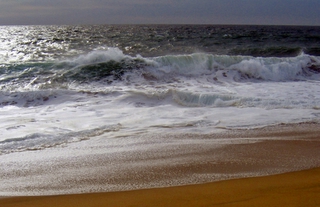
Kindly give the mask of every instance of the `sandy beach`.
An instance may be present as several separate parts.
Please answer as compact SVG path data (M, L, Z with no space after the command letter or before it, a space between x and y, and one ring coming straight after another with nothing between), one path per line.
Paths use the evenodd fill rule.
M62 183L56 175L56 181L48 179L54 175L49 176L42 174L49 171L34 171L32 176L29 172L17 174L14 170L10 178L12 186L2 186L2 193L6 189L20 191L28 195L28 189L31 193L38 192L39 196L24 196L4 195L0 200L0 207L51 206L76 206L80 207L111 206L253 206L320 206L320 144L319 123L303 123L301 124L281 125L251 130L236 130L223 135L230 138L237 137L246 137L246 142L224 145L213 150L203 149L191 153L192 159L184 153L184 163L164 163L170 159L166 157L160 157L157 161L162 159L165 161L151 165L150 161L143 162L144 166L137 173L136 168L117 176L112 183L106 177L112 175L105 172L102 176L100 171L93 173L97 168L92 168L89 175L77 176L71 173L67 183ZM121 186L133 186L132 189L116 190L98 190L94 192L75 193L71 190L59 195L47 195L54 190L60 193L59 188L64 189L68 186L102 186L117 184ZM47 181L44 185L42 180L35 180L29 183L23 181L40 175ZM79 169L79 173L84 173L77 167L72 168L66 165L70 171ZM188 178L199 178L190 181L182 182ZM132 162L138 162L136 157L131 157ZM99 159L95 159L95 165L99 165ZM60 172L56 169L52 174ZM209 136L223 136L218 134ZM175 160L171 156L170 161ZM153 185L158 182L159 186Z
M320 206L320 168L277 175L261 177L231 180L204 184L165 188L118 192L87 194L37 197L22 197L4 198L0 199L0 206L5 207L31 207L50 206L69 207L73 206L82 207L117 206L121 207L130 206L150 206L154 207L171 206L191 206L271 206Z

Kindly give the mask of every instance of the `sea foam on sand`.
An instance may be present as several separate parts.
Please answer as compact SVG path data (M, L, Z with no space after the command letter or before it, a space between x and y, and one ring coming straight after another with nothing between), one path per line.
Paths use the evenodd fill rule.
M98 136L94 138L42 150L28 151L2 155L1 164L1 179L0 196L41 195L49 195L129 190L138 189L193 184L236 178L267 175L308 169L320 166L320 153L319 146L320 140L319 123L303 123L301 124L281 125L249 130L229 130L214 134L161 134L148 135L153 137L137 136L129 141L125 137L107 138L103 136Z

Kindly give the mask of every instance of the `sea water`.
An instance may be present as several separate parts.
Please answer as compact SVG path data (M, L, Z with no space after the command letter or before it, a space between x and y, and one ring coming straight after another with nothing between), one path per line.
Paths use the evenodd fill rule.
M181 134L208 134L231 129L248 129L284 123L320 122L320 27L312 27L190 25L93 25L89 26L0 26L0 160L18 157L20 153L36 150L45 158L49 149L63 147L64 157L72 157L68 152L68 147L73 143L79 143L78 147L83 147L80 153L89 155L98 153L99 149L87 149L85 143L90 143L96 146L108 146L108 153L126 150L139 152L143 148L155 148L162 145L158 135L169 134L175 136ZM176 141L168 138L165 143Z

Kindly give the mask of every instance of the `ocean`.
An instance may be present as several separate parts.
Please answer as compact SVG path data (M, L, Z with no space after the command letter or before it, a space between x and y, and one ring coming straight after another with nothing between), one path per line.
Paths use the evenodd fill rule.
M166 149L171 152L191 144L201 147L206 147L208 141L198 137L226 131L253 129L283 124L306 123L318 123L320 119L320 27L283 26L191 25L89 25L85 26L0 26L0 165L3 171L2 176L7 180L0 189L1 195L41 194L39 188L33 191L26 185L19 193L12 183L10 172L21 173L18 168L31 173L35 163L46 163L64 159L75 160L80 157L92 157L104 154L121 157L122 152L130 152L130 156L139 156L143 159L153 160L158 149ZM73 186L61 191L50 189L43 194L50 194L72 192L88 192L88 190L80 190ZM235 139L221 138L214 140L217 144L235 142ZM119 163L108 170L119 169ZM110 184L106 189L119 189ZM122 163L131 167L135 163ZM98 190L91 186L94 192ZM151 186L158 186L152 182ZM33 182L38 179L33 177ZM144 156L146 149L148 154Z

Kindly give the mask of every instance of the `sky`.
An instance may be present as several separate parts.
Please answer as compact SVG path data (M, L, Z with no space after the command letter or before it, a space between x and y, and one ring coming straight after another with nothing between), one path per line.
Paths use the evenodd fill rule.
M43 25L94 24L244 24L267 25L313 25L320 26L320 0L0 0L0 25Z

